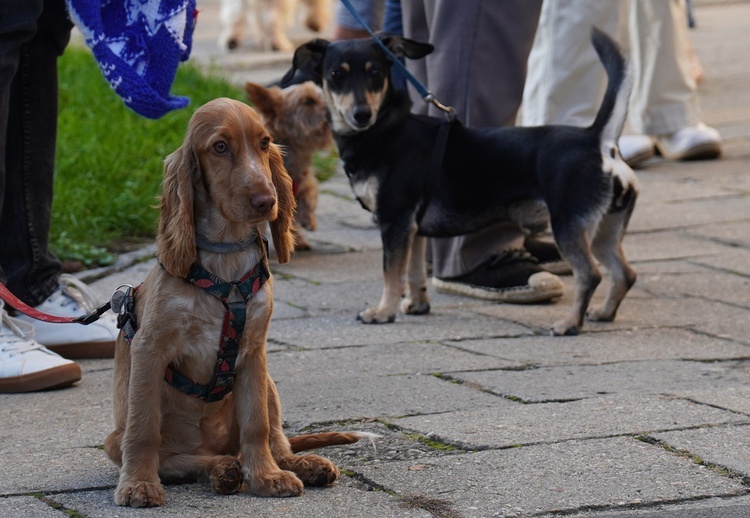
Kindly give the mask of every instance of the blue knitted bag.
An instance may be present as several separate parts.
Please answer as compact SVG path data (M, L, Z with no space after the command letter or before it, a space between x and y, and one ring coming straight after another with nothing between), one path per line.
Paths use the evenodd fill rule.
M189 98L169 95L179 63L188 59L192 45L192 37L196 19L196 0L66 0L70 17L84 36L86 43L92 51L107 81L128 107L144 117L157 119L172 110L185 107L189 102Z

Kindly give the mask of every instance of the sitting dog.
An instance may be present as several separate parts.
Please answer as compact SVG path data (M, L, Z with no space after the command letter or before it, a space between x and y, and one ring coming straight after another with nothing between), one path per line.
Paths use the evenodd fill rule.
M118 322L123 330L115 345L114 406L115 429L106 440L105 453L121 469L114 502L135 507L162 505L165 495L161 481L188 481L208 477L214 490L223 494L236 493L245 482L250 492L260 496L292 496L301 494L304 484L329 485L338 477L338 470L330 461L315 455L294 455L294 451L356 441L363 434L319 434L286 439L282 429L279 398L266 366L266 339L272 311L272 279L268 267L266 247L256 227L269 221L278 261L288 262L293 245L290 229L293 213L292 181L284 170L281 154L253 109L238 101L217 98L198 109L191 119L183 145L165 159L157 251L159 263L137 289L125 292Z
M313 232L317 227L316 211L318 196L318 183L311 165L312 156L315 151L328 148L333 142L327 118L326 106L321 89L312 82L308 82L282 89L278 87L267 88L257 84L248 82L245 87L249 99L262 118L277 144L282 145L285 167L293 182L293 190L297 205L293 230L296 250L310 250L311 245L300 232L300 227Z
M219 48L226 50L233 50L241 46L249 26L253 27L258 41L261 47L281 51L290 51L295 48L286 35L286 30L292 19L298 4L298 0L222 0L219 15L222 28L218 41ZM306 27L315 32L320 32L328 26L331 18L331 0L301 0L307 7Z
M621 243L637 196L636 176L621 158L616 144L624 123L632 81L625 60L612 39L595 29L591 39L608 75L608 88L595 122L588 128L557 126L470 129L440 118L412 115L407 92L392 88L389 80L392 63L375 40L367 39L337 41L314 40L296 49L292 66L280 83L284 85L311 79L322 85L335 140L352 188L362 206L376 214L383 242L384 288L379 305L363 310L357 317L365 323L393 322L398 306L404 313L425 314L430 308L426 285L424 237L447 237L473 232L495 221L511 219L525 202L541 200L548 208L552 230L560 252L572 267L576 287L572 311L551 327L554 335L578 334L591 298L602 278L594 258L605 266L612 282L604 303L588 312L590 320L613 321L619 305L637 277L622 253ZM433 51L432 45L390 35L380 39L398 58L419 59Z

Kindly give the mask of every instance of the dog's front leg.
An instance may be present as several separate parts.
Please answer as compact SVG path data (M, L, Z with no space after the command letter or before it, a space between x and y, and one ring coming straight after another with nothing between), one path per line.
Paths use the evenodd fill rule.
M128 392L127 421L121 444L122 456L122 465L118 484L115 493L115 501L117 505L128 505L132 507L147 507L163 505L165 498L165 492L158 475L161 417L160 409L161 391L166 360L154 356L154 350L146 345L159 342L144 335L135 337L131 346L131 374Z
M248 311L246 327L243 333L241 351L237 361L237 373L234 390L235 409L238 422L243 475L248 484L250 492L258 496L283 497L301 495L304 485L294 473L280 469L272 455L270 445L269 389L266 354L266 337L271 315L272 302L268 301L261 315L253 315L254 307ZM256 297L270 297L267 293L257 292Z
M384 287L378 306L366 308L356 317L364 323L390 323L395 321L399 301L404 294L406 265L411 244L416 231L416 225L412 219L400 218L394 222L388 223L381 223L381 234L383 249L383 269Z
M427 239L423 236L416 235L416 229L411 241L411 247L408 262L408 281L406 294L404 298L401 302L400 308L403 313L420 315L427 314L430 310L430 304L427 289L427 276L425 259L426 245Z

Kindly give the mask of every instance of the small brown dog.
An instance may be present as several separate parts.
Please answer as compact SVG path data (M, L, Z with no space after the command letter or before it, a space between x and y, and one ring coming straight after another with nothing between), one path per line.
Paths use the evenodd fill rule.
M292 228L297 250L310 250L311 245L300 232L301 227L313 232L317 227L316 213L318 194L318 182L310 164L314 151L325 149L331 146L333 142L327 118L325 101L321 89L311 81L281 89L277 87L268 88L254 83L247 83L245 89L250 101L259 112L277 144L283 145L284 165L293 181L293 189L297 204L295 216L295 224Z
M199 108L191 118L183 145L165 159L161 213L157 239L157 255L160 262L119 312L123 332L116 343L114 379L114 430L105 441L105 452L121 469L114 502L135 507L162 505L165 497L162 481L189 481L208 477L214 490L223 494L236 493L245 482L250 492L260 496L293 496L301 494L304 484L328 485L337 479L338 470L330 461L315 455L294 455L294 451L357 441L363 434L319 434L286 439L282 429L279 399L266 365L266 339L273 306L272 286L266 251L256 227L269 221L278 261L287 263L294 243L290 232L294 205L291 180L284 170L281 154L255 111L243 102L219 98Z

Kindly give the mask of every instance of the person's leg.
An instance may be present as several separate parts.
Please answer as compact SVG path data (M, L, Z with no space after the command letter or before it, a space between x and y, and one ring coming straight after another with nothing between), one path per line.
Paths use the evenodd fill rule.
M7 278L7 286L17 296L32 306L37 306L58 288L57 278L61 271L59 262L47 247L52 202L58 102L57 89L57 59L66 46L72 25L67 19L64 2L57 0L45 0L43 13L38 20L38 30L34 38L20 45L18 67L11 85L5 156L5 190L1 215L3 238L0 242L0 263Z
M363 28L357 19L346 7L343 3L339 1L335 11L334 26L332 38L335 40L352 39L369 37L369 33ZM352 6L373 31L379 31L382 25L383 15L385 0L351 0Z
M421 62L409 62L410 69L442 102L455 108L461 121L468 126L477 127L513 125L521 100L528 56L541 7L541 1L518 0L499 2L488 0L472 0L457 2L450 0L437 0L433 2L406 2L402 4L405 36L434 44L436 50ZM526 286L529 278L542 270L532 261L507 264L495 261L499 254L523 249L525 234L519 225L508 223L500 223L474 234L452 238L429 240L433 273L438 289L442 285L440 279L455 279L476 271L478 277L455 282L500 289L490 291L493 299L514 302L512 298L506 298L501 289ZM428 105L412 90L415 112L441 117L443 113L433 105ZM560 294L556 286L553 294L545 288L529 288L541 301ZM508 275L496 275L503 269ZM480 296L472 291L464 293Z
M0 230L3 246L0 250L0 282L7 282L8 278L3 269L8 264L15 265L14 261L6 262L6 251L14 247L27 249L16 233L26 225L26 219L13 220L14 210L6 210L8 199L25 196L23 192L17 190L16 171L7 166L9 155L17 151L15 145L16 139L8 139L9 135L19 131L16 114L11 118L11 108L15 109L20 102L11 95L22 61L22 45L32 39L36 31L37 21L42 11L42 0L4 0L0 5L0 215ZM2 301L0 301L0 393L23 392L68 386L81 378L80 366L47 350L34 339L34 330L31 325L9 316Z
M701 119L696 81L690 57L690 45L686 22L686 7L683 0L667 0L656 2L631 1L630 31L636 75L629 122L634 132L654 136L657 148L665 158L676 159L715 158L721 154L721 138L717 131L704 125Z
M523 96L522 125L529 126L552 124L562 124L586 127L593 122L606 88L606 76L592 45L590 35L593 26L616 38L624 48L627 42L627 16L628 4L619 0L544 0L538 28L528 62L528 75Z

